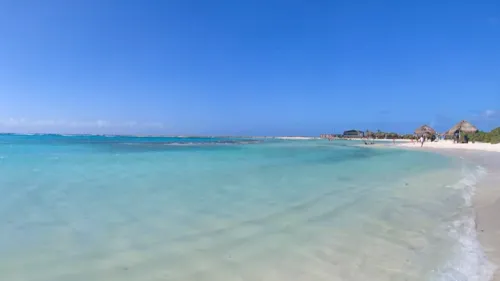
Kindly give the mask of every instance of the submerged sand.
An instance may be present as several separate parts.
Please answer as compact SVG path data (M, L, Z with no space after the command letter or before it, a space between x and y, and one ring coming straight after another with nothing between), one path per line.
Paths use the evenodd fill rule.
M500 273L497 266L500 265L500 220L498 217L500 214L500 153L496 152L491 152L467 150L438 151L439 152L454 156L458 156L481 166L487 170L487 176L479 182L476 187L476 193L473 202L474 207L476 211L476 226L479 239L487 256L497 267L495 274L492 280L496 281L500 281Z
M473 144L455 144L447 142L436 143L427 143L421 148L420 145L404 144L398 145L401 147L420 149L455 157L459 157L465 160L481 166L486 169L487 173L485 177L477 183L475 195L473 199L473 204L476 214L476 227L479 240L489 260L497 267L493 277L492 281L500 281L500 273L499 269L500 263L500 163L500 145L483 144L479 143Z

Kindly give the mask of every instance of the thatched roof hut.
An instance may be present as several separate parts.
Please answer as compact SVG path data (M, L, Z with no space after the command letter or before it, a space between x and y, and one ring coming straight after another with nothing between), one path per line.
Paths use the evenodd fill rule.
M415 134L418 135L434 135L436 132L433 128L427 125L423 125L415 130Z
M451 135L453 135L457 130L464 133L474 133L478 131L477 127L476 127L469 122L465 120L462 120L454 126L449 130L448 130L446 134Z

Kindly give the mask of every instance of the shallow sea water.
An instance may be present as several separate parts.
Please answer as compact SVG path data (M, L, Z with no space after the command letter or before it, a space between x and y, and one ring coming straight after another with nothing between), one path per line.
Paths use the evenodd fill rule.
M3 281L81 281L85 280L108 281L206 280L211 281L242 280L486 280L484 269L485 260L475 238L473 215L467 198L473 193L474 184L481 177L482 169L435 154L404 150L357 147L344 142L224 139L210 138L162 138L46 136L23 136L5 135L0 137L0 270Z

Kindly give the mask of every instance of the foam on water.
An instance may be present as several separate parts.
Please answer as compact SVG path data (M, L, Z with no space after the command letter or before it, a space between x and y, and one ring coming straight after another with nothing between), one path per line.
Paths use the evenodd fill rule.
M476 238L470 201L475 182L482 171L469 172L468 168L439 155L408 151L351 147L342 142L268 140L257 143L242 139L194 138L156 138L80 136L0 136L0 185L0 273L8 281L76 281L85 280L108 281L206 280L211 281L240 280L410 280L459 280L465 276L470 280L485 281L489 270ZM174 143L189 145L164 145Z
M476 184L486 173L485 169L480 166L470 166L463 162L462 173L464 177L452 187L462 191L464 204L459 217L448 226L448 232L450 236L458 242L452 248L453 255L447 263L437 270L435 280L450 281L487 281L491 279L496 268L487 258L478 240L477 235L474 209L472 207L472 198L475 192Z

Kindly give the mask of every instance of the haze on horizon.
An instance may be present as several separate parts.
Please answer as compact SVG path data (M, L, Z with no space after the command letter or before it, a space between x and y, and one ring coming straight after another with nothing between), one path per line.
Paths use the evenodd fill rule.
M404 132L410 132L425 122L442 132L462 119L467 119L484 131L500 126L500 2L495 0L446 2L425 0L416 2L390 0L374 1L232 1L228 0L206 1L179 0L165 1L61 1L7 0L0 3L0 132L26 132L192 135L314 135L337 132L352 128Z

